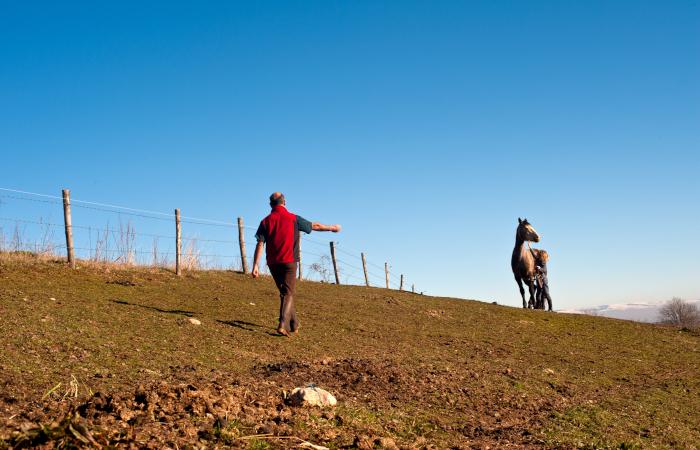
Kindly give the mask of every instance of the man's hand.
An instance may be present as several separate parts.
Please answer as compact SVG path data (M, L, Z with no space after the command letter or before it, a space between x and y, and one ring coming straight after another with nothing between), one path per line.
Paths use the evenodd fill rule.
M336 224L329 227L332 232L336 233L340 231L341 230L341 226Z
M256 246L254 257L253 267L252 272L252 277L254 278L258 278L259 274L259 262L262 255L263 250L264 246L264 242L259 241Z

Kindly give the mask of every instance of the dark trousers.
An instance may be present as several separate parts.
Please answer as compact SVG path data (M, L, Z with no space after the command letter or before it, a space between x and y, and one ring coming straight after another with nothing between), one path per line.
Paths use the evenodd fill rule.
M268 266L271 274L277 286L280 293L280 305L279 328L282 328L288 332L295 332L299 327L299 323L296 318L293 300L297 269L297 262L291 263L273 264Z

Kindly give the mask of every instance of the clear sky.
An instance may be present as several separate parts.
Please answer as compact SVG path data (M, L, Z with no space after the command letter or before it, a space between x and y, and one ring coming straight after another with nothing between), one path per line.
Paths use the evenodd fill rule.
M340 235L317 234L368 255L376 264L391 263L391 270L430 295L445 295L517 306L522 302L509 265L518 218L527 218L543 238L537 246L550 252L550 288L555 310L634 301L663 301L673 296L700 299L700 8L697 1L551 1L399 1L161 2L4 2L0 15L0 187L58 196L66 188L77 199L167 213L179 207L186 216L230 222L241 216L253 228L269 212L268 197L274 190L285 193L290 210L310 220L344 227ZM60 222L60 206L3 198L0 217L34 221L50 212ZM235 237L235 229L191 226L203 238ZM74 224L105 225L106 218L75 211ZM137 231L150 232L160 226L134 217Z

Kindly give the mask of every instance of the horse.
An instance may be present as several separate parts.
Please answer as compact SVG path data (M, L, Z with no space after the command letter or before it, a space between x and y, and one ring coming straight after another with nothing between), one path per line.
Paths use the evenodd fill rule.
M533 280L535 273L535 262L533 257L529 250L525 245L526 241L540 242L540 236L528 222L526 218L524 221L519 218L519 225L516 232L516 240L511 259L511 267L516 281L519 287L523 303L524 309L536 307L535 288ZM523 280L529 286L530 298L527 304L525 300L525 292L522 283Z

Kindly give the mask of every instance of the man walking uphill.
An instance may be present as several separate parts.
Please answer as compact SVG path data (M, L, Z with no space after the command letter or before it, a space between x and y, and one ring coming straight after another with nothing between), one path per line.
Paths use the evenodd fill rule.
M297 268L297 264L300 260L299 231L309 233L313 230L338 232L342 228L338 225L327 226L319 223L312 223L301 217L288 212L286 208L286 201L283 194L275 192L270 197L271 214L262 220L256 234L257 244L255 252L252 276L256 279L259 275L258 267L263 248L266 244L267 263L274 280L279 290L281 299L278 333L289 337L298 330L300 325L296 318L293 303L293 299Z

